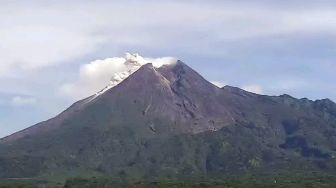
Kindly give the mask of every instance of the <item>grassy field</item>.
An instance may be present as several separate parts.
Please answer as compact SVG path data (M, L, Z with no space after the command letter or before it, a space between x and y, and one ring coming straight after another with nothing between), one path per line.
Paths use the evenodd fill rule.
M308 174L303 172L289 172L275 175L257 175L246 174L242 176L235 176L214 180L189 180L187 181L171 180L145 181L141 180L118 180L107 177L77 178L71 178L63 182L56 183L39 180L27 179L20 179L0 180L0 188L64 188L122 188L126 187L133 188L270 188L268 187L277 188L286 188L290 187L297 188L332 188L336 187L336 174L330 173L323 173L312 172Z

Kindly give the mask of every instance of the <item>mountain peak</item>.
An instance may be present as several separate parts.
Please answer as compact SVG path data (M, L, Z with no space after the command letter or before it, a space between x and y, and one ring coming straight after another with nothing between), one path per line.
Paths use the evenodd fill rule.
M94 98L104 93L108 90L114 87L120 83L128 77L135 72L141 67L147 64L151 64L153 68L154 67L158 68L164 65L172 64L176 63L176 59L172 57L154 58L145 58L136 53L130 54L132 53L126 53L124 58L120 58L118 59L123 59L124 61L121 66L120 71L116 72L112 75L111 74L111 79L107 86L95 94Z
M158 71L173 84L173 88L176 90L180 90L184 88L189 90L190 88L194 89L203 94L206 95L210 93L215 93L219 90L190 67L183 62L177 59L176 63L171 64L162 66L158 68Z
M128 54L124 62L130 71L118 76L124 76L99 96L78 102L56 117L0 140L0 178L16 178L58 176L70 176L100 174L117 178L122 174L132 179L143 177L155 178L167 176L167 167L173 170L171 176L181 177L188 171L192 172L191 177L195 178L215 175L217 177L234 172L238 169L247 170L261 170L286 165L291 167L297 165L301 171L315 166L315 161L323 162L323 169L334 158L336 147L335 127L336 117L336 104L329 100L309 101L308 105L301 105L300 101L287 95L272 97L253 94L231 86L220 88L213 85L186 64L179 60L159 67L159 60L151 61L136 54ZM336 170L335 164L329 168Z

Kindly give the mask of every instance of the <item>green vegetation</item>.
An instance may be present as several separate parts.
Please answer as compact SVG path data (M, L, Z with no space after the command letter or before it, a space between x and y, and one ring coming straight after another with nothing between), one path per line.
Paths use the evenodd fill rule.
M332 188L336 187L336 173L324 173L312 172L308 173L303 171L299 172L287 171L279 174L257 175L247 174L240 176L232 176L219 179L197 180L181 180L163 179L154 181L136 180L125 180L106 177L79 178L71 178L62 183L54 183L37 180L6 180L0 181L0 188L37 188L41 187L46 188L117 188L270 188L268 187L277 188L320 188Z
M60 188L64 187L63 184L64 183L56 183L39 180L29 179L9 179L5 180L0 180L0 188Z
M336 187L336 175L335 173L331 175L325 174L312 173L308 174L304 172L287 172L286 174L268 175L257 175L246 174L242 176L235 176L214 180L206 180L202 181L198 180L189 180L185 181L171 180L164 180L148 182L144 181L128 181L123 183L114 180L103 178L102 179L98 178L85 179L77 178L67 180L64 187L69 188L74 188L85 187L89 188L102 187L119 187L142 188L270 188L268 187L277 188L286 188L290 187L301 188L331 188Z

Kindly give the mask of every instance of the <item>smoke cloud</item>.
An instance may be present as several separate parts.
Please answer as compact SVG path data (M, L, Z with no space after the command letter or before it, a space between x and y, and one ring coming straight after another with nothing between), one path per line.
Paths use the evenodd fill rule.
M137 70L143 65L148 63L152 63L154 67L159 67L166 64L170 64L176 62L176 59L172 57L152 58L144 58L138 54L134 54L126 53L125 57L117 57L109 58L101 60L96 60L80 67L78 80L74 82L64 84L60 89L61 94L72 98L77 100L83 98L90 96L94 94L99 95L111 88L115 86L121 82Z

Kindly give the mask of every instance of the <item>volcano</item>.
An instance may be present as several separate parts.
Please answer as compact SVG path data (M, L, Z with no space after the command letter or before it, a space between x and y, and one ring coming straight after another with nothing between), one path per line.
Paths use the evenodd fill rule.
M227 86L219 88L206 80L182 61L155 67L150 63L144 64L120 82L108 87L94 95L75 103L58 116L1 139L0 144L0 178L46 178L59 177L64 178L78 176L106 176L118 178L145 179L175 178L179 179L198 178L221 178L231 174L241 174L249 172L271 172L292 169L307 171L336 171L336 104L328 99L319 100L297 99L288 95L274 96L258 95L235 87Z

